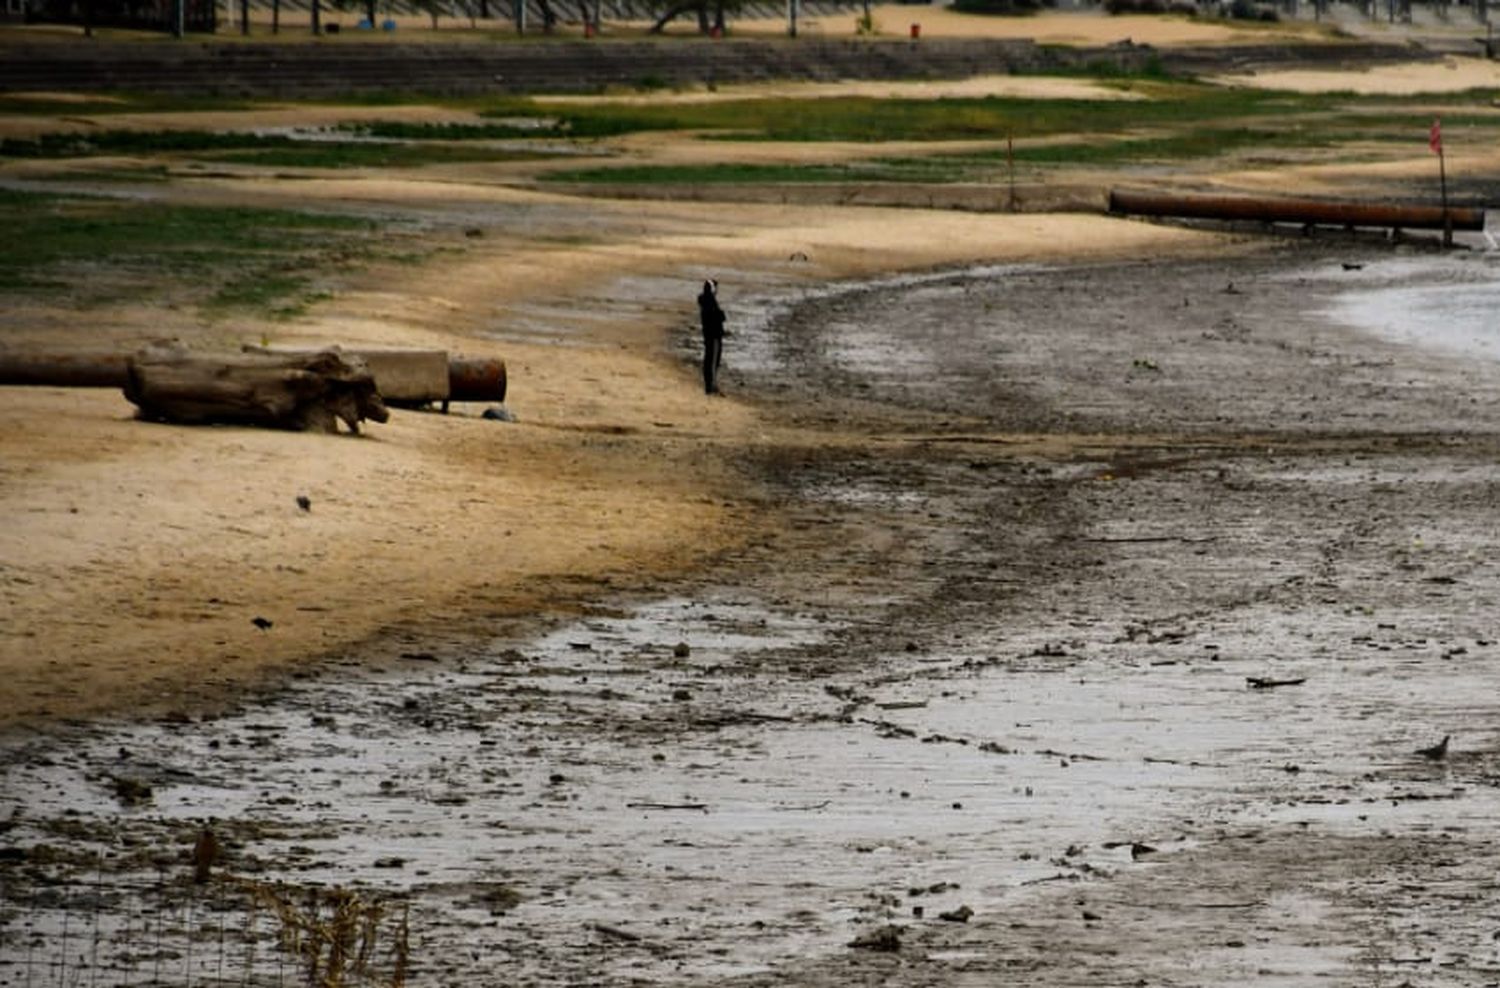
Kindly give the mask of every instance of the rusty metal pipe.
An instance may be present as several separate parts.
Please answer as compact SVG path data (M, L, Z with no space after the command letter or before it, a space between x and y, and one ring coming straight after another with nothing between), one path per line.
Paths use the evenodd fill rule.
M17 352L0 348L0 386L101 387L124 388L128 381L127 364L130 354L105 352ZM433 393L422 400L504 402L507 390L507 371L503 359L448 358L448 394ZM402 354L396 351L391 359L399 359Z
M1485 210L1477 208L1379 204L1307 199L1200 195L1193 196L1111 190L1108 209L1113 213L1210 219L1292 223L1350 227L1384 227L1400 229L1444 229L1482 231L1485 225Z
M0 349L0 385L71 387L123 387L127 380L127 355L107 352L17 352Z
M507 389L507 373L504 361L496 359L463 358L451 357L449 361L449 401L483 401L504 402Z

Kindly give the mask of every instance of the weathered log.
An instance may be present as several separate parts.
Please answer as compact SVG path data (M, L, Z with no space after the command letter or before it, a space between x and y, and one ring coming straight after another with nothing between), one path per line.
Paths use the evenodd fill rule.
M74 352L32 351L18 351L3 349L0 353L0 385L71 387L123 387L127 378L127 355L122 353L83 351Z
M143 419L186 424L233 423L299 430L335 432L341 419L352 433L358 433L361 420L388 421L389 414L376 389L374 378L361 359L332 350L309 354L239 353L199 354L178 345L153 345L128 359L125 397L139 407Z
M1310 199L1207 195L1186 195L1110 190L1109 210L1113 213L1238 221L1280 222L1345 227L1372 227L1398 229L1442 229L1483 231L1485 223L1485 210L1477 208L1386 204Z

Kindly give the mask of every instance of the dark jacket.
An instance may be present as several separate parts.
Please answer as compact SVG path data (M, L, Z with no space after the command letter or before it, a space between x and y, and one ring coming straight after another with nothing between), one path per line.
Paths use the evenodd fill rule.
M725 314L719 305L715 295L709 287L705 286L697 298L702 326L703 335L705 339L717 339L724 337Z

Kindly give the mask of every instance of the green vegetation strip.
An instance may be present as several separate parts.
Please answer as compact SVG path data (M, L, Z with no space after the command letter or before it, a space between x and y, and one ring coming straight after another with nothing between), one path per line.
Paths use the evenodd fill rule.
M641 105L573 104L562 106L512 99L485 109L485 116L512 118L558 118L558 131L577 137L595 137L655 130L697 130L737 139L788 141L939 141L1013 136L1019 138L1074 133L1105 133L1145 127L1196 125L1245 118L1277 119L1332 109L1336 104L1323 97L1182 83L1134 82L1121 85L1144 99L1055 100L993 97L937 100L848 98L739 100L711 103Z
M285 168L412 168L445 163L522 161L546 159L556 156L540 152L506 151L486 148L442 145L381 143L357 144L306 142L293 147L224 152L200 156L214 161Z
M52 99L19 93L0 93L0 114L47 116L96 116L127 113L162 113L206 111L227 112L253 108L257 104L240 98L133 93L74 94L67 100Z
M35 138L0 140L0 157L48 159L117 155L177 154L209 160L280 167L337 168L372 167L410 167L453 162L531 160L552 156L545 152L480 147L442 142L409 143L385 141L300 140L285 136L201 131L101 131L82 133L48 133Z
M378 225L366 219L283 210L179 206L114 199L0 190L0 226L9 234L0 241L0 294L66 291L71 302L84 306L109 303L135 294L163 291L173 295L183 294L208 313L245 308L271 316L290 316L318 294L311 289L315 275L373 258Z

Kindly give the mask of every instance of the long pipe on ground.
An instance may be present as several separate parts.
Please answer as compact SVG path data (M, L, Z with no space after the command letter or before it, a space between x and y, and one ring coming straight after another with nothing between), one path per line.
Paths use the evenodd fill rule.
M36 351L18 352L0 348L0 385L15 385L69 387L122 387L126 384L128 355L98 351L58 352Z
M92 351L57 352L0 350L0 386L101 387L125 387L129 354ZM494 359L449 357L448 366L448 395L434 397L443 401L504 402L507 390L507 372L504 360Z
M504 361L497 359L467 358L450 357L448 366L449 380L449 390L448 401L491 401L503 403L507 393L507 373Z
M1180 195L1110 190L1109 209L1112 213L1209 219L1291 223L1349 227L1377 227L1399 229L1443 229L1483 231L1485 223L1485 210L1477 208L1378 204L1306 199L1203 195Z

